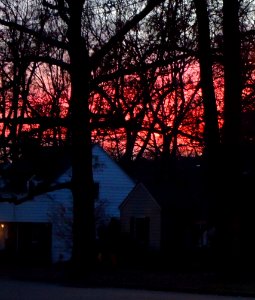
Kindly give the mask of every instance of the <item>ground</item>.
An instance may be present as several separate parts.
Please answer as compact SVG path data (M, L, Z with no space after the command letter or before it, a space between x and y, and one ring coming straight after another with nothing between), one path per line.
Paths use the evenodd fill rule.
M149 270L136 268L124 268L112 267L96 268L92 271L83 273L79 278L74 277L66 267L60 266L35 267L13 266L9 267L5 266L0 268L0 277L8 277L14 279L31 280L61 283L67 285L85 287L106 287L131 288L164 291L177 291L212 294L227 295L255 297L255 273L243 274L236 274L233 276L213 272L197 271L175 271Z

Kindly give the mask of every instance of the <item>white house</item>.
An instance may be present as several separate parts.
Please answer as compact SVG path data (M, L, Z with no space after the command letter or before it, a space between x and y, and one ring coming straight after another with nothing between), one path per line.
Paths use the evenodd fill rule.
M9 255L15 255L29 259L27 260L42 258L47 259L54 263L60 260L69 260L71 256L72 243L71 234L72 210L72 195L70 190L64 184L70 182L71 176L71 164L65 160L66 167L61 166L63 170L57 172L55 178L51 178L49 186L58 185L62 185L61 189L54 190L50 191L30 197L24 197L28 191L16 193L12 192L12 197L10 191L6 192L3 187L5 186L4 179L0 180L0 189L2 186L2 192L0 192L0 254ZM107 223L111 218L115 217L119 218L119 206L135 186L135 183L105 151L98 145L94 145L92 150L93 156L93 172L94 180L98 185L98 194L95 205L96 207L96 218L98 223ZM42 180L35 174L27 181L27 185L38 186L43 184ZM45 174L49 182L49 177L54 177L53 174ZM10 198L15 198L15 201L10 201ZM27 199L23 202L19 199Z

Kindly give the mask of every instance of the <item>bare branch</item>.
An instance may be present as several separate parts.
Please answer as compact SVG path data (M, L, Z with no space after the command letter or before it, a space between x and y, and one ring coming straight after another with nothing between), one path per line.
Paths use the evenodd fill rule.
M69 22L69 17L67 13L67 10L64 4L64 0L57 0L57 4L55 5L51 3L50 4L47 0L43 0L43 5L46 7L57 11L59 15L66 24L70 23Z
M70 64L58 59L48 56L32 55L30 55L25 57L22 59L28 62L39 62L48 63L49 65L53 65L61 67L64 71L65 70L69 71L70 69Z
M36 31L27 27L16 23L11 21L7 21L2 19L0 19L0 24L7 27L29 34L34 37L43 42L52 46L63 49L68 50L68 44L64 42L54 39L50 38L50 37L43 34L41 33L43 32Z
M113 36L110 39L106 44L102 46L102 48L97 51L92 55L91 60L91 65L93 68L98 66L103 58L112 48L118 42L133 28L144 18L158 5L163 2L165 1L163 0L155 0L153 1L148 1L148 3L144 9L139 13L132 18L132 19L125 23L125 25Z
M17 205L21 204L27 201L32 201L36 195L37 196L50 192L62 189L71 189L71 182L66 182L64 183L58 183L53 185L47 186L40 186L36 187L33 191L30 192L30 191L25 194L4 193L0 193L0 203L3 202L12 203L16 205Z

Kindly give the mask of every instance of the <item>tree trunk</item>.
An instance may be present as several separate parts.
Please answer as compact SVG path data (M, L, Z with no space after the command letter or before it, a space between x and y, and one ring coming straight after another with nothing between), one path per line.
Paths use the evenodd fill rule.
M73 251L72 258L75 267L79 267L80 270L85 268L88 269L94 263L95 255L95 232L94 209L94 185L92 169L92 157L91 140L90 123L89 104L88 106L90 74L88 52L84 41L81 35L81 20L84 0L70 2L70 21L68 31L71 72L70 71L71 79L71 124L72 146L72 182L73 204Z
M240 170L238 165L232 161L236 162L240 161L240 135L241 113L241 66L240 43L239 20L238 12L239 8L239 0L233 0L231 1L223 1L223 9L224 17L223 21L224 43L224 80L225 84L224 95L224 115L223 138L223 142L225 150L225 157L228 170L233 169L229 172L236 177Z
M196 11L197 15L198 29L199 54L200 70L200 81L202 92L204 107L204 113L205 127L204 131L205 149L204 153L209 163L215 164L216 155L218 152L220 140L218 121L217 108L213 80L212 62L211 47L209 25L209 20L207 8L207 0L195 0Z
M224 114L223 137L223 160L222 181L224 184L222 187L221 212L220 225L223 229L221 239L224 250L225 257L223 256L224 261L228 260L230 266L237 267L236 263L238 258L240 258L240 227L241 209L239 201L241 199L236 195L240 195L241 170L240 141L241 107L241 67L240 44L239 19L238 13L239 11L239 0L227 1L223 1L223 25L224 47Z
M205 174L204 179L204 196L208 203L205 207L208 206L208 211L209 217L214 224L217 217L217 207L215 201L217 197L218 180L217 175L219 172L219 156L220 138L218 122L217 106L216 101L213 80L211 46L209 24L209 18L207 8L207 0L195 0L198 28L199 61L200 65L200 82L202 91L204 110L204 121L205 125L204 130L204 170Z

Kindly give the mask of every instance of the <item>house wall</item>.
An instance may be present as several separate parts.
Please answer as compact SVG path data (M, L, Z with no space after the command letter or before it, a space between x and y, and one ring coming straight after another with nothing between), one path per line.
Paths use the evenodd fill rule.
M130 194L122 205L121 204L120 211L121 229L123 233L130 233L130 220L132 217L137 218L149 217L150 221L149 246L151 250L160 250L161 234L161 210L159 206L146 189L144 189L143 185L138 185Z
M62 189L47 194L47 196L50 200L47 215L48 222L52 223L52 262L62 261L66 261L70 259L72 254L72 208L72 192L68 189Z
M67 260L71 258L71 227L72 213L71 194L70 190L65 189L49 193L35 197L31 200L18 205L15 205L11 203L0 203L0 223L18 223L22 222L41 223L52 223L52 262L56 262L60 260Z
M47 214L49 203L48 199L44 199L34 199L30 201L25 202L19 205L15 205L11 203L0 203L0 222L46 222L48 221Z

